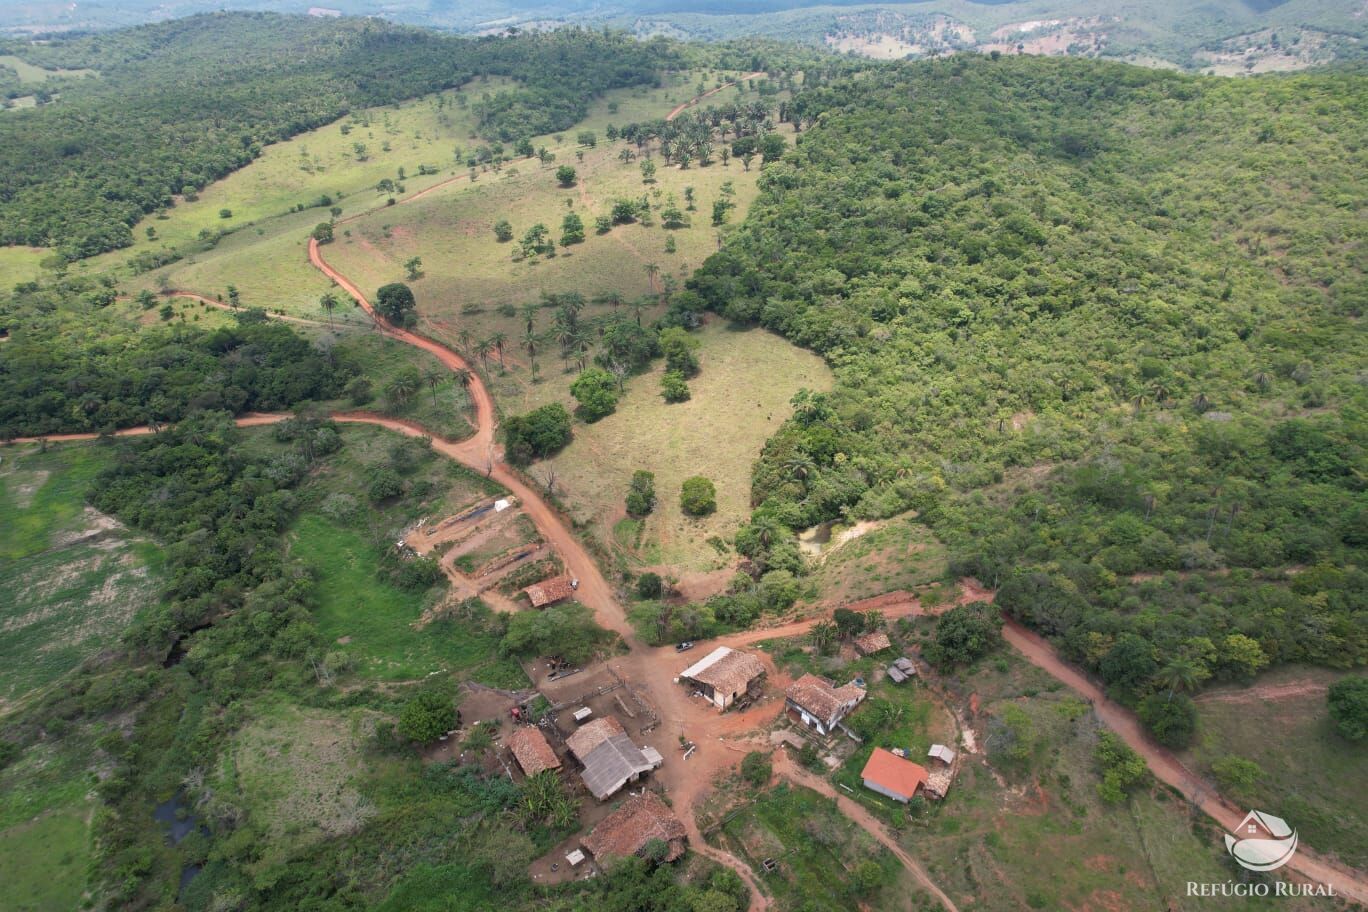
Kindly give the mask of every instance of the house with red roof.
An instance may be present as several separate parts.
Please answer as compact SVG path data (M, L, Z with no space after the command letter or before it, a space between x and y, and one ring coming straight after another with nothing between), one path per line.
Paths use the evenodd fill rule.
M902 803L906 803L928 782L929 774L926 768L882 748L875 748L861 774L864 786L878 793Z

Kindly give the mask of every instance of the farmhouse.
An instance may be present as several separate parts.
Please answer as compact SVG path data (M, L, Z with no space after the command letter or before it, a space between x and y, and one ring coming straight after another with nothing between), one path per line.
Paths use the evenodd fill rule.
M537 726L520 726L509 736L505 743L525 775L529 777L548 769L559 769L562 764L544 735Z
M865 787L902 803L907 803L928 780L928 772L924 767L898 756L883 748L875 748L861 774Z
M566 739L567 746L584 767L580 775L587 788L598 800L604 800L644 774L659 767L663 762L661 755L649 746L637 748L615 717L605 717L588 723L577 730Z
M717 648L681 673L680 678L692 684L722 711L728 708L744 693L752 697L758 696L765 673L764 665L752 655L723 646Z
M522 590L528 597L533 608L541 608L572 597L578 585L578 580L574 579L567 575L561 575L543 580L538 583L526 587Z
M891 642L887 634L882 631L870 631L859 636L854 639L855 648L861 655L866 656L891 648Z
M664 861L673 861L684 854L687 839L684 825L654 792L646 791L641 795L630 797L621 807L602 820L580 844L600 862L609 857L626 857L641 854L652 840L658 840L668 846Z
M831 681L809 673L798 679L786 691L785 709L795 721L818 732L822 736L829 735L840 723L865 697L865 690L852 683L837 687Z

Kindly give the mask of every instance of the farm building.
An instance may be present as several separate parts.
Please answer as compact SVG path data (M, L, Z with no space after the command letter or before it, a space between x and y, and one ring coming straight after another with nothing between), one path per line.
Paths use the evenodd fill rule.
M898 756L883 748L875 748L861 774L865 787L902 803L907 803L928 780L928 771L921 765Z
M785 692L785 709L795 721L825 736L835 730L842 720L851 713L865 697L866 691L852 683L837 687L829 680L809 673L798 679Z
M548 769L559 769L562 764L544 735L537 726L520 726L506 739L506 745L512 754L525 775L531 776Z
M637 748L616 718L606 717L585 724L566 739L567 746L584 767L580 774L587 788L598 800L604 800L644 774L659 767L663 761L661 755L649 746Z
M572 597L578 586L578 580L566 575L561 575L543 580L535 584L526 587L521 591L527 595L533 608L541 608Z
M742 693L754 697L759 695L765 673L764 665L752 655L723 646L717 648L681 673L679 678L692 684L721 711L731 706Z
M927 796L936 799L943 799L947 793L955 775L954 764L957 755L955 751L944 745L934 743L928 753L928 758L933 761L930 765L924 790Z
M854 638L855 649L862 655L867 656L891 648L891 642L887 634L882 631L871 631Z
M886 672L889 678L895 683L902 683L918 674L915 664L909 659L905 657L900 657L887 667Z
M673 861L684 854L687 839L684 825L654 792L646 791L641 795L630 797L619 808L604 818L580 844L600 862L609 857L627 857L640 854L652 840L659 840L667 845L668 850L664 860Z

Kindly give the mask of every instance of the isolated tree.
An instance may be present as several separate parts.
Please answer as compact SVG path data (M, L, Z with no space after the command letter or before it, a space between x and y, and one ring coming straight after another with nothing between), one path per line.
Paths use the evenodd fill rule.
M602 368L590 367L579 375L571 385L570 392L580 405L575 412L585 421L592 423L614 412L618 401L617 383L612 374Z
M333 315L335 310L339 303L336 295L331 292L326 292L320 298L320 307L326 312L330 327L333 325Z
M654 510L656 499L654 476L652 472L644 470L638 470L633 473L626 499L626 510L629 515L636 518L640 518L649 514Z
M434 408L437 404L437 389L446 376L445 370L439 368L431 367L423 371L423 380L431 388Z
M241 305L240 293L235 285L228 285L226 290L227 296L227 302L231 308L238 309Z
M657 169L655 162L650 159L642 159L639 166L642 177L643 183L654 183Z
M585 227L582 219L576 212L568 212L562 220L562 234L560 242L563 247L581 243L585 240Z
M681 490L681 508L686 515L700 517L713 513L716 509L716 493L714 484L707 478L702 476L693 476L683 482Z
M488 370L487 359L488 355L495 348L492 339L483 339L476 343L475 350L475 354L480 358L482 366L486 371Z
M376 309L382 317L397 326L410 327L416 323L416 301L411 289L405 284L396 282L385 285L378 289L376 296Z
M680 371L667 370L661 377L661 393L665 401L672 404L691 400L691 393L684 375Z
M316 225L311 234L314 240L321 244L330 243L334 238L334 230L333 225L329 222L321 222Z
M510 222L505 219L501 219L495 223L493 228L497 242L504 242L511 241L514 235L514 231Z
M406 271L407 277L411 282L421 277L422 273L422 259L418 256L413 256L403 264Z
M455 707L451 698L435 691L427 691L406 702L401 711L397 732L407 740L420 744L431 744L455 727L456 717Z
M506 333L500 331L493 334L490 338L490 342L498 356L501 368L506 368L504 357L504 348L507 342L508 338Z
M568 165L561 165L556 169L555 176L561 187L566 188L572 187L576 182L577 173L575 168Z

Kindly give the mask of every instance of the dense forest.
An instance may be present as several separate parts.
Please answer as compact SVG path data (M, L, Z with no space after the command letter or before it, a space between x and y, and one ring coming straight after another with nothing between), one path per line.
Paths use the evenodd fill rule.
M1065 652L1133 702L1160 688L1171 697L1150 713L1153 727L1180 743L1188 729L1188 704L1165 681L1189 690L1214 674L1241 678L1273 662L1308 661L1344 667L1368 661L1368 525L1364 342L1359 321L1368 297L1364 274L1363 141L1368 84L1351 73L1227 82L1075 60L959 58L873 74L796 98L795 114L817 120L781 162L765 166L761 197L740 232L695 275L676 307L709 307L737 321L762 324L828 357L839 383L829 395L800 395L795 416L768 444L753 476L754 517L737 542L765 568L799 565L789 531L827 520L882 517L913 510L953 547L954 570L996 585L1005 609L1058 639Z
M459 85L479 74L507 75L524 83L520 89L498 93L481 106L481 132L504 140L567 128L583 116L586 104L605 89L655 82L660 70L678 62L676 47L665 42L639 43L620 35L578 30L499 38L463 39L366 20L237 14L202 16L108 34L98 34L44 45L8 47L41 66L98 69L100 77L67 82L60 102L7 114L0 122L0 243L53 246L71 260L131 244L131 226L145 215L249 163L265 146L338 118L354 108L386 104Z

